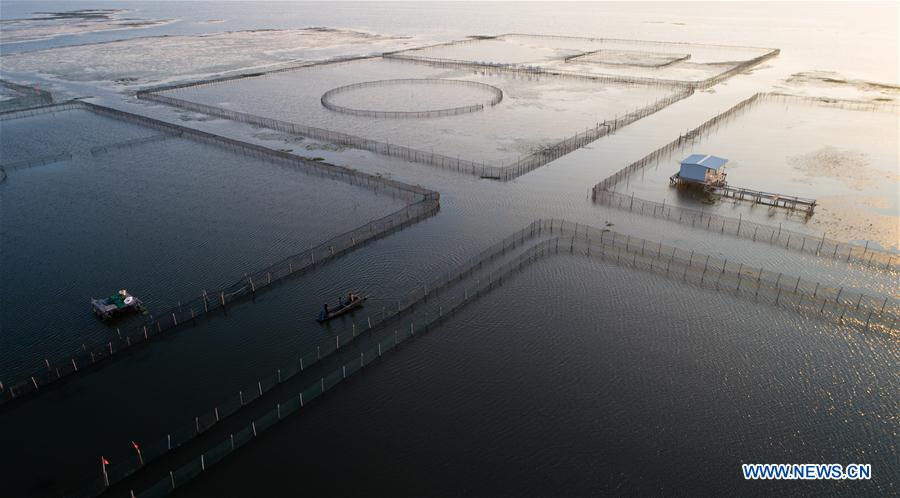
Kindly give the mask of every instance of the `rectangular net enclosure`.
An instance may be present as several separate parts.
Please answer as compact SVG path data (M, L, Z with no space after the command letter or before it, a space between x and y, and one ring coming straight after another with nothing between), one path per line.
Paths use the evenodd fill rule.
M449 293L430 292L432 299L441 294L442 307L429 309L394 323L356 356L307 383L307 387L284 397L262 415L253 417L240 432L201 445L198 455L172 473L161 476L159 482L137 496L155 496L167 487L170 492L261 433L274 427L288 415L298 412L326 392L332 390L403 344L423 334L479 297L503 285L504 281L542 259L561 256L583 257L601 260L661 276L711 291L728 293L758 302L763 306L774 306L820 319L836 321L849 328L861 331L877 330L897 334L898 302L888 297L881 299L856 293L847 293L799 278L752 267L654 242L564 220L547 219L534 222L485 251L479 259L465 264L441 281L455 280L494 259L506 248L516 248L513 257Z
M524 73L529 72L637 83L653 83L694 88L707 88L779 54L780 50L772 48L642 40L510 33L494 36L481 37L388 53L386 57L414 61L448 67L489 67Z
M291 170L313 177L303 181L304 185L333 181L332 188L356 190L371 196L380 204L367 212L376 219L364 219L350 231L336 224L326 233L328 238L292 247L250 272L234 270L214 286L201 290L192 286L187 297L176 291L178 282L166 284L167 292L174 293L147 317L131 320L111 330L101 324L93 324L101 333L83 335L75 344L76 350L68 354L46 355L39 368L29 372L27 367L21 377L0 379L0 404L39 392L46 386L72 375L89 370L92 366L175 328L191 323L209 313L224 309L241 299L250 298L282 280L324 265L350 251L428 218L440 210L440 198L437 192L345 167L308 159L256 145L84 102L71 102L39 108L5 113L0 118L5 133L16 120L59 116L58 122L80 122L74 116L106 119L90 136L93 141L50 156L28 159L24 157L12 164L16 170L42 163L64 163L72 158L88 165L116 159L117 155L130 153L131 148L162 147L176 151L199 142L203 147L212 147L207 156L224 155L217 168L224 173L225 161L232 159L239 169L258 162L281 167L280 174L292 175ZM105 131L115 132L106 118L112 118L112 124L123 122L130 124L113 140L102 141ZM154 280L165 269L161 262L151 273ZM31 145L16 150L30 150ZM302 199L315 199L311 194ZM343 209L332 213L346 213ZM96 322L88 315L89 322Z
M316 374L317 378L296 377L302 386L277 399L263 395L288 379L283 372L302 372L285 365L273 375L250 384L240 395L240 406L272 404L265 414L248 420L245 429L226 438L200 441L200 456L191 460L177 475L175 485L169 482L170 491L185 482L181 480L196 474L196 461L210 465L289 415L295 413L407 341L427 331L477 298L503 285L506 280L543 258L569 256L592 258L654 274L713 292L721 292L818 319L836 322L850 330L897 334L900 303L890 296L876 296L827 286L817 282L631 236L561 219L540 219L509 235L452 271L424 285L403 308L416 310L415 314L393 314L375 325L370 339L324 371ZM182 430L186 437L179 444L187 443L205 430L197 421L202 415ZM139 470L137 462L125 462L115 472L115 482ZM230 415L241 416L234 411L221 408L232 401L220 404L205 415L215 415L214 424ZM335 342L328 355L351 342L352 336ZM99 481L90 490L106 486ZM165 458L164 453L154 454L154 458ZM163 489L161 483L150 490Z
M889 205L897 199L893 183L882 181L896 176L897 119L900 107L892 103L848 101L759 92L600 181L592 190L595 202L621 209L838 260L861 263L881 270L896 271L900 259L896 253L897 217L875 206ZM705 155L712 152L730 156L726 167L728 193L719 188L694 188L672 182L672 174L678 172L679 161L692 155ZM794 210L791 200L798 196L813 198L810 206L805 199ZM776 212L782 215L777 222L771 220ZM783 206L775 209L768 198ZM770 147L757 147L764 142Z
M139 98L245 123L472 175L504 181L514 179L692 94L691 88L677 88L652 82L633 82L563 77L546 74L518 74L492 68L474 71L468 68L439 67L403 59L374 57L301 66L296 68L154 89L137 93Z

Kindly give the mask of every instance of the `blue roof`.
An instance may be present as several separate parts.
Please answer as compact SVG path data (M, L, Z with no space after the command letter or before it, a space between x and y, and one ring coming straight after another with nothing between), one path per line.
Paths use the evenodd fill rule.
M710 155L700 154L693 154L681 161L681 165L694 165L703 167L709 169L717 170L728 162L728 159Z

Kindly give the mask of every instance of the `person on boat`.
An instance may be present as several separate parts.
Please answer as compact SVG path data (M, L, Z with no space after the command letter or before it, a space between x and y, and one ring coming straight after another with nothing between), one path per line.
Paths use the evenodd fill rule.
M338 308L342 308L345 304L343 300L342 296L339 295L338 300Z
M348 294L348 304L353 302L353 301L357 299L358 296L355 294L351 292L349 293Z
M329 311L327 303L325 303L324 305L323 303L323 308L320 312L319 317L322 321L323 320L328 317L329 313Z

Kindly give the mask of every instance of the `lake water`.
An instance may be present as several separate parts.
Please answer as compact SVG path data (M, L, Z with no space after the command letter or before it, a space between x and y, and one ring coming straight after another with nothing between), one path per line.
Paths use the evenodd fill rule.
M636 495L891 494L897 480L890 461L896 449L894 416L898 410L895 339L860 337L722 295L690 289L654 276L567 255L537 262L500 288L316 405L259 440L258 444L185 488L185 496L256 492L266 494L363 495L373 493L404 496L453 495L537 496ZM873 460L886 475L870 483L814 483L804 487L744 482L739 475L740 464L752 461L860 461ZM705 304L702 313L692 309L699 300Z
M604 263L562 257L537 264L426 335L245 448L182 490L185 496L309 494L448 495L728 494L747 495L894 495L900 487L896 463L900 349L896 337L851 332L833 325ZM1 45L4 54L148 36L198 34L247 29L329 26L402 37L417 45L503 32L546 33L778 47L782 54L752 71L691 97L510 183L498 183L358 151L331 148L220 120L184 121L190 115L134 101L114 85L15 72L16 79L41 82L66 96L93 96L98 102L358 168L441 191L441 213L242 304L27 401L0 408L0 475L9 496L55 496L96 475L100 454L117 462L133 456L130 441L153 441L287 363L350 322L323 328L311 321L322 299L354 287L384 298L398 297L539 217L561 217L599 226L610 221L617 231L878 295L898 295L898 276L596 206L586 197L591 185L757 91L784 90L802 94L868 98L876 94L853 80L898 84L898 4L499 3L77 2L3 2L2 19L29 17L31 12L125 7L126 17L173 20L155 27L83 33ZM218 227L178 243L164 258L181 291L167 294L145 273L139 281L163 307L209 283L228 282L293 250L330 237L329 221L352 228L394 207L377 197L361 217L340 212L342 200L370 195L347 186L334 195L303 181L304 176L263 163L255 165L178 138L150 144L140 159L145 196L163 191L173 178L192 182L193 195L153 209L175 211L195 231ZM68 225L29 235L29 244L13 243L12 232L27 234L27 216L42 206L41 196L66 187L91 189L89 169L69 171L52 164L12 173L0 190L2 268L0 380L7 378L23 353L33 362L69 343L37 326L19 327L17 280L41 294L53 280L33 280L24 261L68 251L109 248L102 235L79 234ZM748 484L738 478L741 462L872 463L873 482ZM70 256L41 271L65 282L72 301L114 277L90 281L92 267ZM118 205L101 193L73 204L58 196L46 204L58 211L76 206L57 221L83 224L91 204ZM266 201L261 205L232 206L228 226L212 225L216 209L199 199ZM227 264L189 264L204 245L229 248L215 254ZM3 162L27 149L3 129ZM39 150L43 142L64 143L72 134L44 140L40 129L20 139ZM238 241L273 224L284 228L271 240ZM369 53L369 46L350 43L325 55ZM135 160L119 150L116 162L101 167L117 172ZM797 73L823 73L848 84L803 77L785 81ZM53 324L80 310L74 305L52 312ZM122 203L135 197L125 186L115 189ZM203 156L180 172L179 157ZM251 186L248 191L228 190L235 178ZM152 242L138 232L123 243ZM215 175L229 171L211 183L193 175ZM312 224L321 208L334 215Z

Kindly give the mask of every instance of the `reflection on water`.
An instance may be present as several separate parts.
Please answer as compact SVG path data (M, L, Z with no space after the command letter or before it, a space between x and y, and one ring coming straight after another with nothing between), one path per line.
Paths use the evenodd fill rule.
M230 153L220 148L174 137L118 148L93 149L101 144L129 144L128 140L157 135L157 131L125 124L81 110L3 121L2 162L39 151L71 152L72 160L13 171L0 187L0 207L3 213L3 237L0 258L4 276L0 281L0 323L5 331L0 337L0 381L10 382L42 366L45 359L65 359L83 344L102 344L118 325L133 323L133 319L108 325L98 322L89 311L90 297L105 297L124 287L141 299L152 314L199 296L203 289L214 289L240 280L246 272L254 271L402 207L403 201L341 182L304 174L294 168Z
M563 258L539 264L444 325L217 467L184 494L358 494L381 490L383 494L467 493L472 494L891 494L897 489L890 458L896 453L897 343L881 335L852 333L812 320L600 263ZM591 185L748 96L774 87L815 94L834 91L846 99L860 95L856 84L820 87L789 78L806 70L837 69L836 79L897 83L896 4L660 4L588 4L563 8L556 4L363 4L223 3L212 16L207 3L130 3L134 17L182 21L146 29L94 33L2 47L5 54L49 47L143 36L322 25L417 37L416 42L452 40L475 33L534 32L780 47L780 57L504 185L354 150L283 137L221 120L191 121L192 126L284 148L441 191L441 214L366 247L228 311L0 413L0 426L8 428L0 453L6 494L58 494L59 488L97 474L96 455L131 455L130 441L154 440L304 352L344 324L321 328L312 320L324 296L336 296L351 288L390 298L447 270L535 218L557 216L597 226L612 223L617 231L869 293L897 294L897 276L593 205L586 195ZM82 297L131 277L152 296L191 297L200 288L269 263L295 246L319 242L365 212L369 220L395 204L347 186L347 190L175 138L90 158L90 147L155 135L142 128L72 123L64 112L48 120L66 133L50 133L46 122L22 134L3 124L3 160L73 150L75 160L14 172L0 188L3 231L2 278L1 355L30 355L32 365L55 347L77 345L71 317L87 317ZM795 487L737 482L738 463L755 461L872 462L875 481ZM30 74L26 78L152 115L189 119L166 108L127 102L113 92ZM3 3L3 18L83 6L77 3L13 2ZM887 142L838 146L893 159ZM197 52L163 53L167 67L190 68ZM758 132L763 144L728 142L752 157L775 139ZM897 210L888 196L866 193L873 210ZM797 118L838 125L847 117L830 118L813 109ZM145 200L140 229L128 223L135 198ZM501 152L517 155L533 142L512 138ZM370 49L352 41L325 54L366 52ZM816 152L822 144L806 147L776 159ZM777 108L760 119L786 121ZM33 69L54 58L37 52ZM30 290L27 302L13 285ZM40 312L25 318L26 303ZM3 359L0 381L12 365ZM156 288L159 280L183 286ZM34 220L47 230L28 230ZM580 95L562 95L575 105Z
M764 99L737 113L696 140L676 150L668 157L635 173L615 187L617 191L658 202L663 200L689 208L698 209L776 226L782 224L785 228L844 241L870 240L881 247L897 250L899 246L898 219L900 200L897 189L897 152L900 145L900 111L895 105L871 108L848 105L809 102L776 96ZM795 213L722 198L711 204L704 195L670 187L669 177L678 170L679 161L694 153L716 155L730 159L725 168L729 185L785 195L817 199L815 215L809 218L800 212Z
M451 319L280 426L276 437L264 437L185 488L186 495L250 491L249 474L256 493L305 492L320 495L384 494L399 495L462 494L527 496L678 493L701 494L749 493L739 471L741 462L870 462L881 471L872 482L807 484L804 493L884 493L898 485L890 463L896 450L895 426L898 354L892 339L882 335L852 334L772 308L600 262L561 256L537 263ZM753 493L782 492L784 486L754 483ZM363 459L367 464L354 467L352 479L346 477L348 459Z

